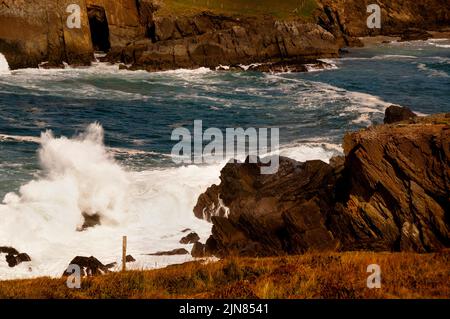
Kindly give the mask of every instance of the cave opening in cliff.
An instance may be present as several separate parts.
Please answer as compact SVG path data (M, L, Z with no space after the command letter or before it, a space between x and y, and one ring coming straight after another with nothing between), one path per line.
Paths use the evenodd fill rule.
M108 52L111 46L110 43L110 39L108 22L106 14L105 9L99 6L89 6L87 9L88 13L90 28L92 42L94 50L97 51Z

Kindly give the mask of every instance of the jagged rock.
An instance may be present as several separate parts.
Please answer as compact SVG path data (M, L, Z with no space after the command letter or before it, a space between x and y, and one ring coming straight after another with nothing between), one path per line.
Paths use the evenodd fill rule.
M416 119L413 124L383 125L346 135L344 142L344 149L346 156L345 172L343 178L346 190L339 206L332 218L335 231L341 234L341 243L348 249L358 248L369 249L376 248L384 250L428 252L441 249L449 246L450 178L450 122L444 114Z
M148 255L155 256L166 256L181 255L185 255L190 253L185 249L183 248L179 248L169 251L163 251L150 254Z
M215 188L219 193L224 205L231 211L228 218L215 215L211 217L213 223L212 236L213 240L207 242L207 251L219 256L234 253L251 256L260 256L302 252L306 249L313 247L319 250L336 245L333 237L324 225L325 219L320 216L327 214L332 199L329 185L333 185L336 178L336 170L326 163L319 161L301 163L281 156L279 172L274 175L260 175L260 164L243 163L233 164L227 164L221 172L221 184ZM210 202L203 201L204 209L210 211L219 205L217 196L209 196ZM319 236L314 238L313 233Z
M132 64L134 69L144 68L150 71L156 71L175 68L216 67L224 65L251 64L257 62L276 62L291 58L295 58L301 62L323 57L337 57L339 49L332 35L317 25L300 21L279 21L272 17L258 18L243 18L239 19L218 15L204 13L199 15L181 18L177 17L163 17L155 18L155 28L156 40L143 40L137 41L124 48L113 50L109 55L110 59Z
M115 267L116 263L105 265L101 263L98 259L92 256L90 257L77 256L71 261L69 265L77 265L80 267L82 276L91 276L100 275L104 274L108 272L110 268ZM63 274L63 276L67 276L73 274L66 269Z
M17 255L12 254L8 254L6 257L6 261L7 261L9 267L14 267L18 265L23 262L27 262L31 261L31 259L28 254L24 253L21 253Z
M386 124L390 124L403 121L409 120L417 117L417 115L408 108L395 105L391 105L386 109L385 114L384 123Z
M193 232L191 232L191 233L181 239L180 242L182 244L192 244L197 242L201 239L200 238L197 233Z
M220 257L228 255L255 256L294 254L312 250L360 250L409 251L426 252L439 250L450 245L449 213L450 209L450 114L418 118L409 124L380 125L346 135L344 142L345 158L335 158L328 164L319 161L299 162L281 156L279 171L273 175L260 175L259 164L241 163L229 163L221 171L221 184L209 188L200 198L196 210L211 213L210 218L213 224L212 234L206 243L205 251ZM220 199L228 210L228 217L215 214Z
M384 1L386 2L374 1L370 3L379 4L381 8L381 28L367 28L367 21L368 15L367 8L368 2L364 1L350 0L319 0L317 2L319 7L315 14L317 23L333 34L341 45L361 45L357 38L361 37L382 35L389 36L403 36L406 41L409 33L410 35L408 40L424 39L425 35L424 31L419 32L410 32L419 25L422 30L439 30L448 26L450 21L450 6L444 4L438 0L426 0L418 2L414 0L394 1Z

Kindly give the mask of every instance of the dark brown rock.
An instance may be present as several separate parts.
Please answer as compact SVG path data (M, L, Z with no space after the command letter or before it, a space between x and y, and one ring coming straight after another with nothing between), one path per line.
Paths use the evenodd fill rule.
M2 246L1 248L0 246L0 254L2 253L7 254L18 255L19 253L15 248L11 247Z
M6 260L8 264L9 267L14 267L22 263L23 262L27 262L31 261L31 259L28 254L24 253L21 253L16 255L12 254L8 254L6 257Z
M136 261L134 257L131 255L127 255L126 257L126 261L127 263L130 262L135 262Z
M391 105L386 109L385 114L384 123L386 124L390 124L403 121L410 120L417 117L417 115L409 109L410 108L395 105Z
M183 248L179 248L169 251L163 251L150 254L148 255L155 256L166 256L181 255L185 255L190 253L185 249Z
M80 267L82 276L92 276L101 275L109 272L109 268L110 268L116 265L115 263L110 264L106 266L106 265L102 264L98 259L92 256L90 257L77 256L71 261L69 265L76 265ZM68 270L64 270L63 276L67 276L71 274Z
M25 253L19 253L15 248L11 247L2 246L1 248L0 246L0 254L6 254L5 258L7 263L9 267L14 267L22 263L23 262L27 262L31 261L31 259L29 255Z
M201 239L200 238L197 233L193 232L191 232L191 233L182 238L180 241L181 244L192 244L197 242Z

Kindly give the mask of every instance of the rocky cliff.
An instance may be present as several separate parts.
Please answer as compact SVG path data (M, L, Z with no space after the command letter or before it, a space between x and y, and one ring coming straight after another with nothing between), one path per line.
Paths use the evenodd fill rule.
M48 62L48 66L60 66L64 62L74 65L88 65L93 59L94 46L91 25L98 19L102 19L102 15L96 17L95 12L105 12L105 22L109 31L98 36L106 37L105 41L110 42L110 46L123 46L132 41L143 37L143 29L139 22L137 7L135 0L117 0L113 1L101 0L44 0L40 1L10 0L1 0L0 5L0 52L5 55L11 68L36 67L43 62ZM67 20L72 12L67 12L68 6L76 3L81 9L80 14L81 28L69 28Z
M346 135L344 142L345 158L333 158L330 164L319 161L299 162L286 158L281 158L279 172L273 175L260 175L259 164L242 163L226 165L221 173L221 184L210 187L199 199L194 211L197 217L211 220L213 224L212 235L206 243L206 252L219 256L232 254L255 256L294 254L312 250L369 250L430 252L450 246L450 114L421 118L414 118L408 121L387 125L381 125Z
M356 37L383 35L390 36L400 36L409 30L424 31L429 30L439 30L450 27L450 0L399 0L393 1L371 0L318 0L319 8L316 14L317 23L332 33L339 39L343 40L343 44L353 44L357 43ZM381 29L375 28L371 29L367 27L367 19L370 13L367 13L367 6L371 4L378 4L381 9Z
M35 67L44 62L48 62L48 66L59 66L64 62L75 65L92 62L94 50L109 51L108 61L130 63L132 68L158 70L182 67L217 66L221 64L231 64L276 61L303 62L322 57L337 56L339 46L358 44L354 37L381 34L388 35L399 34L412 27L419 27L423 29L436 29L450 25L449 0L430 0L418 2L413 0L385 1L341 1L317 0L317 10L308 17L296 15L294 10L291 17L278 18L274 15L252 14L221 14L213 9L206 12L192 4L193 10L173 13L166 5L172 0L29 0L2 0L0 4L0 52L4 54L12 68ZM366 25L368 2L378 2L382 8L382 29L368 29ZM71 13L66 11L69 4L80 5L81 28L68 28L67 20Z

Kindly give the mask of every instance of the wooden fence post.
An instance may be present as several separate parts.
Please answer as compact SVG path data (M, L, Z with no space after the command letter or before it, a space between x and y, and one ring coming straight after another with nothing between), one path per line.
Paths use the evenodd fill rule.
M123 236L122 259L122 271L126 271L126 256L127 240L127 236Z

